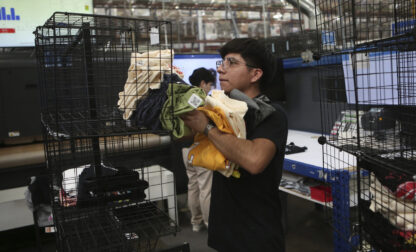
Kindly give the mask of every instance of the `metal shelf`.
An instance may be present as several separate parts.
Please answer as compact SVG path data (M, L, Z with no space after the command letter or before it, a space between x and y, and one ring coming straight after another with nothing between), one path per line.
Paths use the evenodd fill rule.
M129 251L139 244L141 240L146 241L150 239L156 239L162 236L176 233L179 230L174 221L169 218L166 214L153 203L150 202L146 203L132 204L114 208L83 208L64 209L61 213L65 213L65 218L58 218L57 226L64 242L66 251L101 251L106 250ZM60 211L56 211L59 217Z

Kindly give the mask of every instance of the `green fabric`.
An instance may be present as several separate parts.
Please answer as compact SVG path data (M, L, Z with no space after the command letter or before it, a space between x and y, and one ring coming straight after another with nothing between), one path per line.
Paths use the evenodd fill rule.
M191 130L185 126L184 122L178 117L183 114L191 111L195 109L188 102L192 95L194 94L201 98L203 102L198 106L203 106L205 100L206 94L201 88L184 84L170 84L166 92L168 97L162 109L160 116L160 120L163 128L167 130L172 130L173 136L176 138L180 138L192 134ZM172 116L172 107L173 105L173 119Z

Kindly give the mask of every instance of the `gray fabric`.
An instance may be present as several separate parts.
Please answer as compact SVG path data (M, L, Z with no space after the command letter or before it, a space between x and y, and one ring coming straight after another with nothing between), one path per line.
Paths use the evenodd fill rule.
M275 108L270 104L271 102L265 95L261 95L261 96L256 97L253 99L257 104L259 106L259 110L255 111L257 112L256 114L255 127L275 111Z
M246 102L248 106L249 107L258 110L260 109L256 102L245 94L239 90L237 89L232 89L230 93L230 98Z
M245 117L247 132L254 128L261 123L261 122L275 111L275 108L271 104L271 102L268 97L264 95L260 95L252 99L242 92L234 88L230 93L230 98L246 102L248 106L248 110Z

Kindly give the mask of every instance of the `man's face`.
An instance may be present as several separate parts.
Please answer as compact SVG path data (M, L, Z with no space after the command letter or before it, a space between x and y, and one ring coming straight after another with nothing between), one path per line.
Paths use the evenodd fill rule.
M250 86L252 79L251 69L245 64L247 64L240 54L234 53L229 53L224 57L222 65L218 65L217 72L219 73L219 77L221 88L227 93L233 89L237 89L243 92L250 88Z

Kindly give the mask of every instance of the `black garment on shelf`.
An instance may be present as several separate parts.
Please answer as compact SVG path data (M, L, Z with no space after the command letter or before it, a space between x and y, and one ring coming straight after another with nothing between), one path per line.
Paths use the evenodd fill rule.
M281 180L285 148L288 130L286 113L280 107L276 106L276 110L268 117L261 122L253 131L248 133L247 139L266 138L273 142L276 147L276 155L262 173L255 175L250 175L242 166L239 170L242 176L238 179L232 177L228 178L217 172L214 172L212 186L210 212L208 234L208 245L213 248L219 251L251 251L255 252L260 251L265 252L272 251L274 252L285 251L285 246L283 228L281 220L281 208L278 189Z
M79 178L77 201L77 205L80 206L98 204L103 204L112 201L127 199L139 202L144 200L146 196L144 191L149 186L148 182L140 179L139 174L135 171L121 168L115 169L102 167L102 177L96 177L92 166L84 169Z
M395 192L398 186L408 181L414 181L413 177L416 173L416 161L409 160L402 158L397 158L391 159L383 158L379 157L379 162L372 162L365 159L359 159L357 165L361 167L374 173L380 183L387 187L393 192ZM409 172L405 173L393 169L384 164L400 165L401 168Z
M382 214L373 212L369 208L370 202L361 199L361 206L360 210L363 218L362 223L363 231L363 238L373 246L378 251L414 251L416 247L406 243L404 236L406 232L398 229L391 224Z
M35 208L41 204L49 205L51 204L49 190L50 192L49 184L50 186L50 181L48 176L46 175L42 175L44 176L37 176L33 182L33 183L29 184L28 188L31 194L32 201L34 208Z
M287 146L286 144L285 153L286 155L293 154L297 153L304 152L308 149L307 148L306 146L303 147L297 146L292 142L290 142Z
M162 128L159 118L162 108L167 99L166 91L170 83L181 83L186 84L180 77L175 74L164 74L163 77L163 81L162 81L159 89L149 89L147 96L143 99L138 102L136 106L136 109L133 113L131 119L134 125L140 128L143 128L155 130L161 130Z

